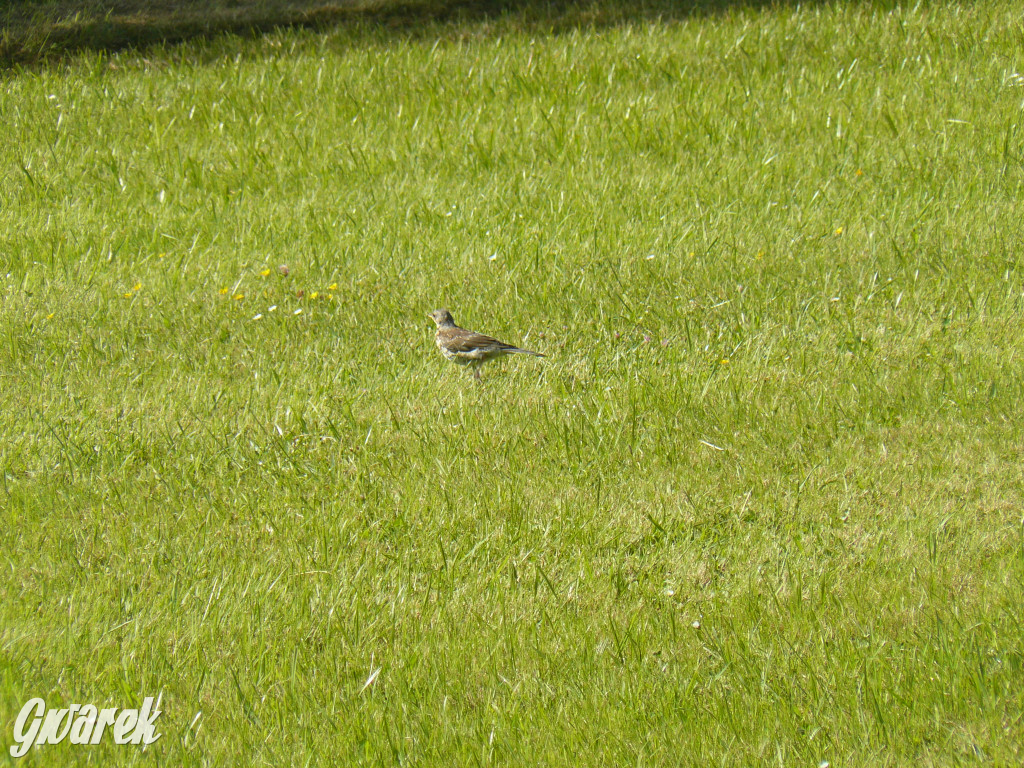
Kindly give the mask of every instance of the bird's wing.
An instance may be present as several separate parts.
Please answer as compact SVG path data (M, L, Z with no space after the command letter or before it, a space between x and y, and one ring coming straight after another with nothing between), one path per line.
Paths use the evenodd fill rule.
M456 332L444 334L444 341L449 350L456 354L464 354L484 350L501 350L514 349L515 347L488 336L470 331L460 329Z

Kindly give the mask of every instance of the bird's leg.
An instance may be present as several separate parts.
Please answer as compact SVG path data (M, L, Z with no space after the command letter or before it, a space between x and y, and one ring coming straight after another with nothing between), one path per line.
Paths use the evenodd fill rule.
M476 365L475 367L474 365L474 378L479 381L482 377L481 376L481 367L480 365Z

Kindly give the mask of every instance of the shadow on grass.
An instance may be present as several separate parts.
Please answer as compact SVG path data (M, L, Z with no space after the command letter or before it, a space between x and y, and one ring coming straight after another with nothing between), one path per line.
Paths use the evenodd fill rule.
M339 0L9 0L0 11L0 67L40 64L82 50L109 52L179 42L226 33L251 37L282 27L300 27L322 30L344 26L379 29L405 35L414 34L439 25L475 24L501 18L532 31L556 31L579 27L602 27L632 21L681 18L739 7L777 6L783 0Z

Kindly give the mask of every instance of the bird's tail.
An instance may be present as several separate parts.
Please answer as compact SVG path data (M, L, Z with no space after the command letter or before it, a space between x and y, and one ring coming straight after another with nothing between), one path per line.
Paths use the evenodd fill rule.
M505 348L505 352L512 353L518 353L541 357L547 356L542 353L537 352L520 348L511 347L506 349Z

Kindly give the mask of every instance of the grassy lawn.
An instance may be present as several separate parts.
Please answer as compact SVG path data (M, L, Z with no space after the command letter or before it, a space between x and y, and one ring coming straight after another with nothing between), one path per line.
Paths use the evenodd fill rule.
M132 708L162 692L161 739L151 746L41 746L17 765L369 765L1018 766L1024 755L1024 1L978 3L776 5L655 16L581 6L546 25L515 11L402 29L373 23L206 38L118 53L82 49L63 61L0 73L0 749L6 762L16 716L28 698ZM437 354L427 312L446 305L461 324L548 354L491 364L481 383Z

